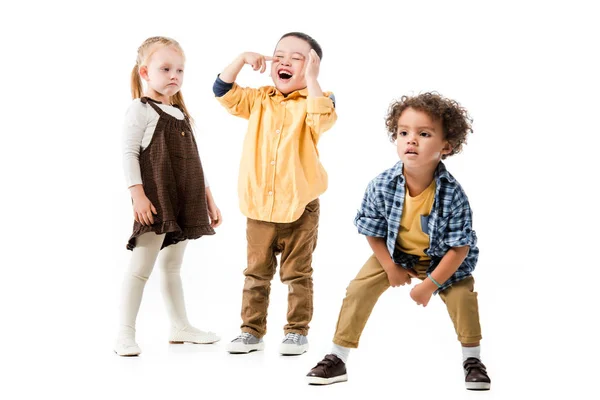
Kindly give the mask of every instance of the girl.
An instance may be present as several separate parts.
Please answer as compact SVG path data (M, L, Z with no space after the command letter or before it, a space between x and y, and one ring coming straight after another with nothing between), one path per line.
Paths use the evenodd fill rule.
M135 340L135 323L145 284L150 275L159 252L161 249L161 289L171 323L170 343L213 343L221 339L213 333L202 331L191 326L186 315L180 272L184 251L188 240L215 233L213 229L221 224L222 219L205 179L191 125L191 120L180 90L183 82L185 57L179 43L172 39L164 37L150 37L138 49L137 59L131 75L131 86L133 101L126 114L124 130L124 169L133 204L134 227L126 248L133 251L130 266L124 279L118 335L113 349L120 356L137 356L142 352ZM146 83L146 90L142 93L142 78Z

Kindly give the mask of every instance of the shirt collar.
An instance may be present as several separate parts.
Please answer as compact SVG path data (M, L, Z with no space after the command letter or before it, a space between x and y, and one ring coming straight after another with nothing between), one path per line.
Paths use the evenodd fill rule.
M447 170L443 162L441 160L438 165L434 174L434 180L435 178L437 183L442 178L449 182L454 182L455 180L450 174ZM401 160L392 168L392 179L399 178L402 183L405 179L403 175L403 164Z
M268 93L268 95L272 97L274 96L278 96L282 97L286 99L294 99L298 97L305 97L305 99L308 95L308 89L306 88L299 90L294 91L285 96L275 87L270 87L270 89Z

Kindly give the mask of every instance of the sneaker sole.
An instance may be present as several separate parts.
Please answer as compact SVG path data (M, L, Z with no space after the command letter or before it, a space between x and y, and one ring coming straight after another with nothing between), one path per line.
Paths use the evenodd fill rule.
M346 374L338 376L329 378L311 377L310 376L306 377L306 380L308 384L313 385L327 385L340 382L344 382L348 380L347 375L348 374Z
M242 344L236 346L236 344L230 344L227 349L228 352L232 354L245 354L256 351L260 351L264 350L264 342L260 342L260 343L248 345Z
M279 350L281 355L287 356L288 355L300 355L308 351L309 346L308 345L308 344L303 345L285 344L281 344Z
M487 382L466 382L465 385L467 390L490 390L491 384Z

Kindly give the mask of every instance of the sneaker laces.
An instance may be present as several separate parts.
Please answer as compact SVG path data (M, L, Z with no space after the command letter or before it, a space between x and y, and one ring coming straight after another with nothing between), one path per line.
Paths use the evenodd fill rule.
M286 336L285 340L291 340L295 343L299 342L300 338L300 334L294 333L288 333Z
M247 332L242 332L240 335L233 340L231 341L234 342L239 341L246 342L244 341L250 339L253 335Z

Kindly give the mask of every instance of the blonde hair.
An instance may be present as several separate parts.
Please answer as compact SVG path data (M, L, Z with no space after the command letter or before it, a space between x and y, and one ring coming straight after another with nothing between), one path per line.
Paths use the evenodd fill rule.
M138 49L136 61L131 73L131 89L132 99L142 98L143 94L143 88L141 79L139 73L139 68L145 65L155 51L158 50L159 46L173 46L185 57L183 50L180 45L176 40L166 37L157 36L146 39ZM179 106L188 119L193 120L192 119L185 105L181 90L174 95L170 99L173 105Z

